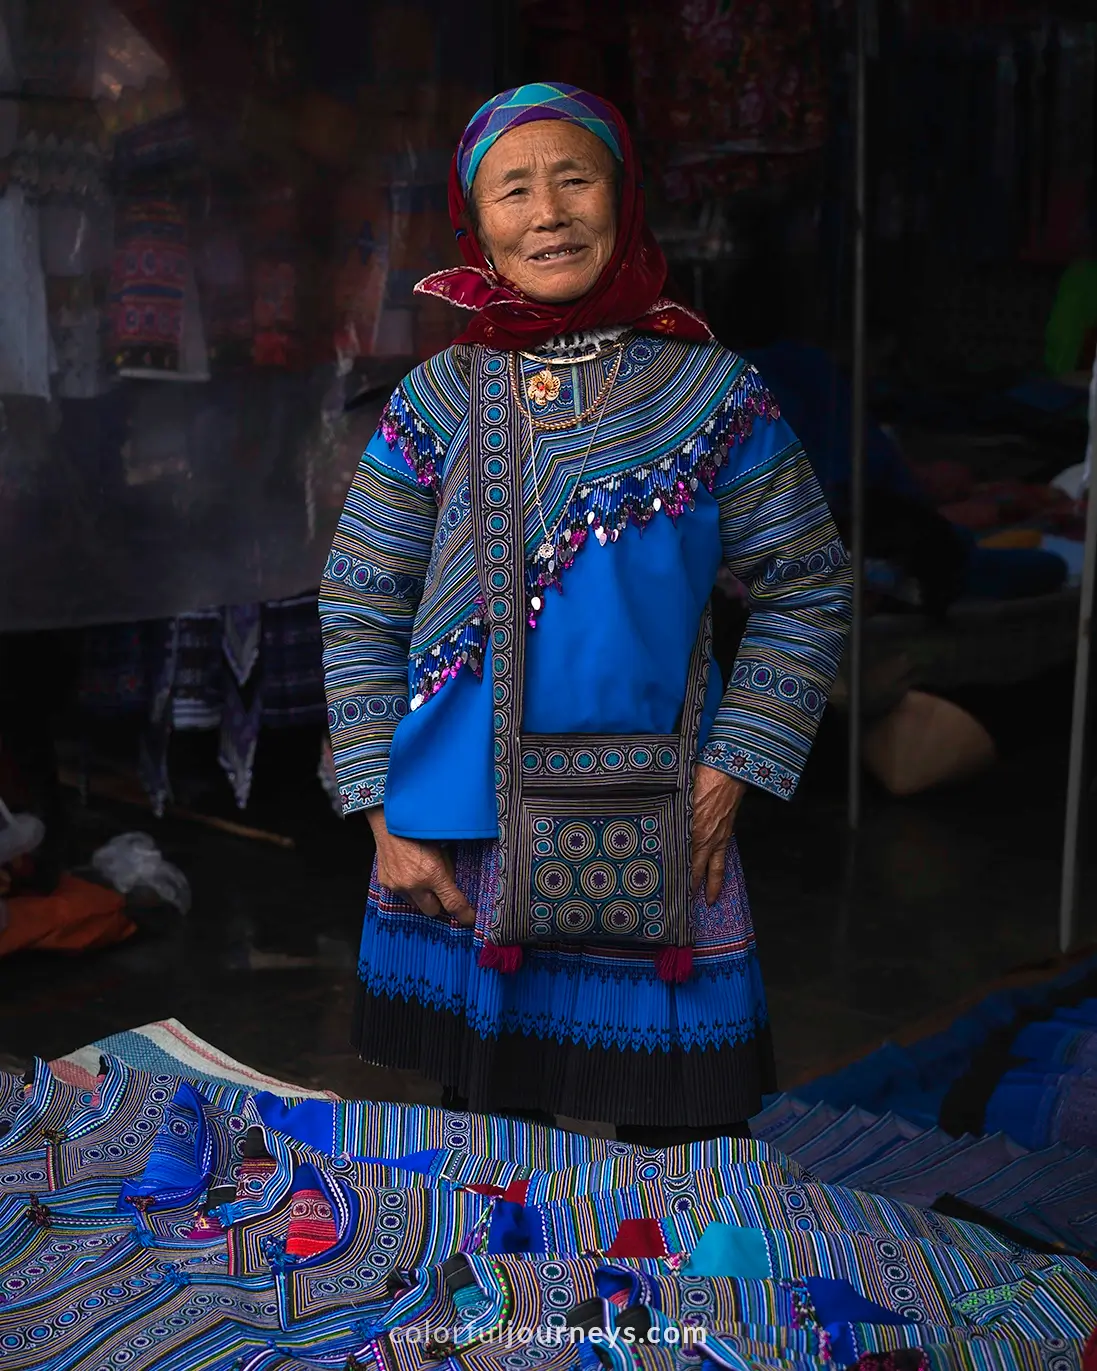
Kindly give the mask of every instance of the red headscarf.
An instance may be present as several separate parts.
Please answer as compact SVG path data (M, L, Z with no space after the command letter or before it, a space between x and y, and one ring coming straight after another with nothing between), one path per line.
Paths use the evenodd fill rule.
M441 297L475 314L456 342L484 344L505 350L532 349L556 335L614 325L631 325L641 331L706 342L714 336L702 317L663 294L667 275L667 261L645 222L643 189L628 128L618 110L608 102L592 96L612 124L621 153L621 188L614 253L593 287L577 301L562 304L540 303L527 297L493 270L474 235L467 231L466 202L459 166L467 140L481 129L483 112L517 93L509 91L484 107L470 122L454 155L449 178L449 213L467 266L437 272L417 283L416 292ZM493 133L496 138L518 125L539 118L566 118L557 107L525 104L513 118L497 119Z

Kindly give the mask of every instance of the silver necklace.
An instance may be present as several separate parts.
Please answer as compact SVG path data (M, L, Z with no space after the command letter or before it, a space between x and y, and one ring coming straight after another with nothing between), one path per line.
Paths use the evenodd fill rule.
M530 434L530 463L535 495L537 511L544 537L536 552L537 559L546 564L547 570L553 571L556 551L556 537L582 479L615 383L623 352L619 357L601 406L592 434L570 492L563 504L561 514L550 531L546 522L536 463L536 434L528 394L524 403ZM518 377L521 381L521 371L519 367ZM523 390L519 383L518 390Z

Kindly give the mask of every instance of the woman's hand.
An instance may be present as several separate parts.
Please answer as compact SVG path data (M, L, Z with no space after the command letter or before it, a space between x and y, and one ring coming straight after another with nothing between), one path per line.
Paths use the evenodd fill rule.
M455 882L453 865L447 854L437 845L399 837L388 833L382 808L370 811L368 818L375 838L379 881L388 888L405 896L423 913L432 917L449 916L465 927L475 926L475 912Z
M744 783L718 770L699 764L694 768L693 787L693 817L691 891L696 894L704 881L706 900L710 906L718 899L724 880L726 850L733 833L736 816L747 787Z

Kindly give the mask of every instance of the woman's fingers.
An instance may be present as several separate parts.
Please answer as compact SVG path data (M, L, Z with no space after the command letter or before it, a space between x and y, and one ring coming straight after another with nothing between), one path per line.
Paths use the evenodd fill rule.
M475 925L475 912L455 881L451 863L444 852L437 850L423 853L425 859L413 882L409 882L405 888L405 893L421 912L431 917L451 917L463 926L471 927Z
M701 840L695 833L693 844L691 867L691 877L690 890L692 896L698 893L705 878L711 851L711 840Z
M401 894L423 913L431 917L450 916L464 926L475 926L475 912L456 883L452 862L445 850L434 844L400 838L383 830L377 833L378 878L382 885Z
M726 843L718 845L712 850L707 863L706 898L709 905L715 904L719 897L723 886L724 879L727 847Z
M475 912L464 895L454 881L447 876L435 882L434 892L445 912L463 926L471 927L475 925Z
M699 763L694 772L693 805L693 849L691 867L691 888L694 894L699 894L703 883L705 895L710 905L718 898L722 887L727 848L733 832L738 809L745 791L745 783Z
M475 913L465 896L456 883L452 859L447 849L442 849L438 855L442 875L434 882L434 891L448 914L463 926L471 927L475 925Z
M431 917L440 917L444 911L442 904L432 889L420 887L406 892L407 896L416 907L424 914Z
M464 926L472 927L475 923L475 913L457 886L442 877L435 880L433 888L422 886L407 892L408 897L423 914L436 918L451 917Z

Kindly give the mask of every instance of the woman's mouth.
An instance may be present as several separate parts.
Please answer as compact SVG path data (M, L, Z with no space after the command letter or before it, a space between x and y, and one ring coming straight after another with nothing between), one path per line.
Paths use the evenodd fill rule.
M535 262L543 262L548 263L565 260L578 254L585 250L585 245L562 245L557 247L548 248L534 255L529 259Z

